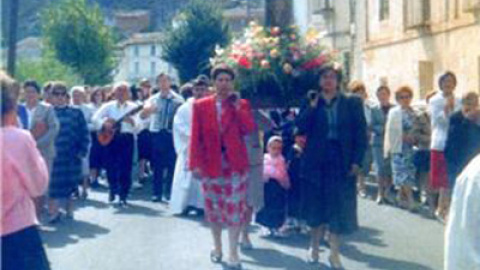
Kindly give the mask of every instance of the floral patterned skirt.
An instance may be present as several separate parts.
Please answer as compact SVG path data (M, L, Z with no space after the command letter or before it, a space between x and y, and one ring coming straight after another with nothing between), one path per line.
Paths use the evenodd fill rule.
M229 226L241 226L245 224L247 217L246 218L247 202L247 184L246 177L235 174L228 178L203 179L202 185L205 201L205 214L207 222Z
M392 156L392 165L393 181L396 186L410 186L412 187L416 185L416 168L413 161L413 157L414 153L412 149L403 149L401 153L394 153Z

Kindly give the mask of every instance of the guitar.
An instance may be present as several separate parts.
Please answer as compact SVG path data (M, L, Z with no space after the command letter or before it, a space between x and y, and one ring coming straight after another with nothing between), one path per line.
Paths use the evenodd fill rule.
M121 126L121 122L127 117L131 116L137 113L143 109L143 105L139 105L139 106L135 108L128 112L119 119L117 120L110 118L107 119L102 127L97 133L97 138L100 144L100 145L105 146L109 145L112 141L116 133L120 130ZM111 123L111 128L106 128L105 123L108 123L106 122Z

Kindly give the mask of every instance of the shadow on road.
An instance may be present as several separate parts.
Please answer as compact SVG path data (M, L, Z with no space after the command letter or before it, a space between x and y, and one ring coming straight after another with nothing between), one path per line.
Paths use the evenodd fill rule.
M130 202L126 208L121 208L117 206L115 206L116 208L116 212L115 210L114 214L123 214L142 215L146 216L157 217L162 216L162 211L139 205L140 204L135 204Z
M389 258L368 254L363 252L353 245L347 243L342 246L342 255L352 260L365 263L368 267L367 269L397 270L399 269L418 270L433 270L432 268L415 263L412 262Z
M43 241L46 246L50 248L61 248L67 246L65 245L74 244L85 239L94 238L100 235L104 235L110 232L110 230L95 224L90 223L80 220L65 220L57 224L54 228L50 228L47 230L42 230L42 235Z
M312 266L306 264L304 259L286 254L281 252L277 250L271 249L256 248L250 251L243 252L243 258L249 258L252 260L244 259L241 261L244 262L245 269L248 269L248 265L254 265L258 268L264 269L269 269L274 268L274 269L297 270L305 270L312 269ZM302 264L304 267L299 268ZM314 269L319 269L318 266ZM322 269L329 269L327 268L319 268Z

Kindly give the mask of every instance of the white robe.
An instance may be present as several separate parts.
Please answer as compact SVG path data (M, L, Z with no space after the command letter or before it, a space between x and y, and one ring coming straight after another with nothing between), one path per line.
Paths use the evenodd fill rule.
M480 270L480 155L473 159L457 179L455 187L453 192L448 223L446 229L445 254L445 270Z
M193 109L193 97L180 106L174 117L173 128L174 147L177 154L177 158L173 180L171 198L169 205L170 214L180 214L185 210L187 206L192 206L200 209L204 209L204 201L200 183L198 179L194 179L192 173L188 168L188 156L191 133L191 128Z

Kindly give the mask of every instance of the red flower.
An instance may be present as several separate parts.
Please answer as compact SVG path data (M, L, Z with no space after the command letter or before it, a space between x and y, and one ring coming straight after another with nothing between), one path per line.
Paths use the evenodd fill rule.
M252 63L250 61L246 56L243 56L238 59L238 65L239 65L247 69L250 69L252 67Z

